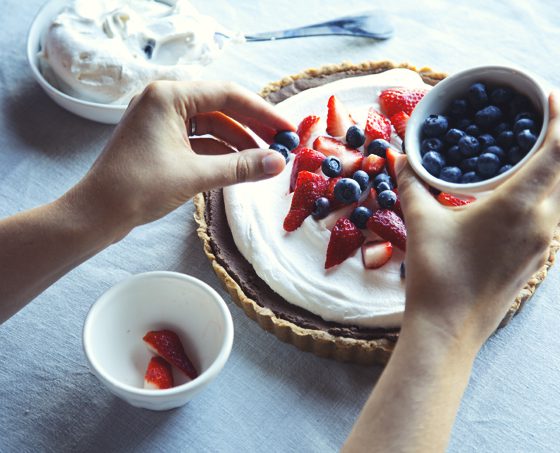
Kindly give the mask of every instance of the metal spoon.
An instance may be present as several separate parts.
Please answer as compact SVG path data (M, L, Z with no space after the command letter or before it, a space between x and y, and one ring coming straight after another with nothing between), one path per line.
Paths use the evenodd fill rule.
M342 35L360 37L382 40L390 38L394 33L394 27L390 22L386 13L380 10L375 11L368 11L358 15L339 18L330 21L284 30L252 34L245 37L246 41L251 42L268 41L313 36ZM227 37L226 35L220 33L222 36Z

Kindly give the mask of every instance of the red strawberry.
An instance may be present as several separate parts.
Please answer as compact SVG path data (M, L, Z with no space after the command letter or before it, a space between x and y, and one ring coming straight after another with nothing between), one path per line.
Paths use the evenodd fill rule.
M336 137L345 136L349 127L355 124L355 122L350 115L345 107L340 100L333 95L329 98L328 103L327 128L326 130L329 135Z
M336 184L341 178L340 176L335 178L329 178L328 183L327 189L325 191L324 196L329 200L330 204L330 212L337 210L345 204L340 201L334 196L334 188Z
M379 173L385 168L386 160L383 158L374 154L370 154L369 156L365 157L362 161L361 167L370 177L374 176Z
M390 120L397 133L402 140L404 140L405 136L407 122L410 117L406 112L402 111L390 117Z
M290 193L294 190L299 172L304 170L307 171L314 172L318 170L326 156L319 152L312 149L303 147L295 157L294 160L290 181Z
M462 206L470 203L476 200L473 196L465 199L458 198L450 194L442 192L437 196L437 200L443 205L453 207Z
M366 137L365 148L372 140L380 138L389 141L391 137L391 123L388 118L383 115L377 111L373 107L368 110L368 116L366 122L365 133Z
M354 253L358 249L365 239L361 231L346 217L341 217L338 220L332 230L327 250L325 265L325 270L341 263Z
M386 153L386 159L387 163L386 164L387 170L393 181L397 184L396 170L395 166L397 158L401 153L396 150L392 148L387 148Z
M362 258L365 269L376 269L382 266L389 261L392 256L393 247L390 241L382 242L377 242L370 242L362 245Z
M179 336L174 332L170 330L162 330L158 331L149 331L143 338L149 349L165 359L168 362L176 367L191 379L198 377L198 373L191 361L185 352Z
M367 221L367 228L371 231L377 234L384 239L389 241L404 251L406 250L406 228L401 218L393 211L385 209L375 211L371 218Z
M167 389L174 386L171 365L162 358L157 356L151 358L146 371L144 379L144 389Z
M298 147L293 152L297 151L298 153L301 148L310 146L310 141L311 137L315 131L320 121L320 117L315 115L309 115L302 120L298 126L297 133L300 139L300 143Z
M323 136L318 136L313 143L313 148L318 151L328 156L332 155L338 157L341 161L343 169L341 175L345 177L350 176L356 171L360 169L363 158L362 153L351 148L335 138Z
M391 117L397 113L403 111L410 116L417 103L424 97L428 90L423 88L419 89L396 88L392 88L384 91L380 94L379 99L381 109L387 116Z
M324 195L329 183L326 177L305 170L300 172L297 178L296 184L289 212L284 220L283 226L286 231L291 232L298 228L303 222L308 215L310 215L313 209L315 200Z

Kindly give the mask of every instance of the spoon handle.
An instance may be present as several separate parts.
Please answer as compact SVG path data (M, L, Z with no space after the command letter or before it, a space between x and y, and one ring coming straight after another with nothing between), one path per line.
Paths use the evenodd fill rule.
M313 36L342 35L378 39L388 39L393 35L394 29L387 16L383 11L371 11L360 15L344 17L325 22L300 27L284 30L260 33L253 34L245 37L246 41L251 42L266 41L304 37Z

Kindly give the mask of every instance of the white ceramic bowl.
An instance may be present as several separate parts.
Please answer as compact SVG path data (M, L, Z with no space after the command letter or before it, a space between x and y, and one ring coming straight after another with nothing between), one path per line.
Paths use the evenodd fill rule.
M457 194L476 194L492 190L512 175L533 155L543 142L545 136L549 118L548 95L541 82L537 81L534 76L515 68L503 66L483 66L468 69L455 74L441 81L425 95L415 108L407 124L407 129L405 139L405 145L408 161L418 176L431 186L445 192ZM464 98L470 86L478 81L494 85L508 86L520 93L525 95L532 101L536 111L540 114L543 120L543 126L535 144L523 159L510 170L493 178L475 183L464 184L450 183L433 176L422 166L420 149L421 135L421 128L425 118L432 114L442 114L447 110L453 100L457 98Z
M207 386L220 372L227 360L231 351L233 339L233 325L230 313L223 299L209 286L196 278L175 272L149 272L130 277L108 290L93 304L86 318L83 333L83 345L85 354L91 370L112 393L134 406L155 410L166 410L184 405ZM178 334L188 355L199 372L199 377L189 382L174 368L175 387L164 390L149 390L143 388L143 380L147 365L152 356L142 339L149 330L171 329Z
M51 99L63 108L81 117L95 121L108 124L115 124L119 122L128 105L105 104L81 100L64 93L49 83L43 75L39 67L38 53L41 47L42 38L52 21L70 0L51 0L44 5L39 11L34 20L29 30L27 44L27 58L33 74L39 84Z

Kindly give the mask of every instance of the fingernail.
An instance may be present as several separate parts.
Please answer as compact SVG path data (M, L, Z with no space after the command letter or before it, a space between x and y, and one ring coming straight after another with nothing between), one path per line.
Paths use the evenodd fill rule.
M262 160L263 170L265 174L269 175L273 175L277 174L281 172L285 166L285 160L283 156L276 152L268 153Z

